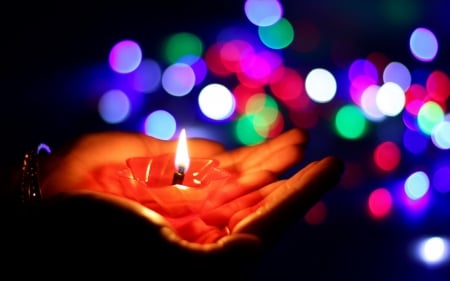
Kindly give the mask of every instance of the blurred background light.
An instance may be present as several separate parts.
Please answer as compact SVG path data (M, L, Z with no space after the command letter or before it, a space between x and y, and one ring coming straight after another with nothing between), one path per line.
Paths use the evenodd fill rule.
M440 70L433 70L429 75L426 81L427 98L432 101L438 103L445 111L447 108L447 100L450 95L450 80L447 74Z
M188 32L181 32L170 35L163 44L162 50L163 52L162 57L166 63L171 64L178 62L182 59L187 56L191 56L196 58L200 58L203 54L203 50L204 48L203 43L200 38L196 35L192 33Z
M405 91L410 87L411 81L411 75L408 69L403 63L397 62L390 62L385 68L383 72L383 81L384 83L388 82L392 82L398 85L402 88L403 91Z
M206 63L202 57L198 57L194 55L189 55L184 57L179 60L180 63L184 63L190 65L193 71L194 71L195 79L194 86L196 85L200 85L205 79L208 73L208 71Z
M109 55L109 63L111 68L115 71L119 73L129 73L133 71L138 67L141 62L142 58L142 52L141 48L138 43L132 40L122 40L114 45L111 49Z
M252 145L257 144L262 142L266 139L258 133L255 127L253 120L254 115L243 114L236 120L234 128L234 133L236 138L240 144L245 145Z
M305 89L304 79L297 71L293 69L288 67L280 66L274 72L269 82L269 86L274 96L282 103L289 108L295 109L306 109L311 103L311 99L307 95Z
M434 145L439 148L442 149L450 149L450 121L442 120L437 125L433 127L431 134L431 139Z
M160 139L164 140L168 140L172 138L176 132L177 124L175 119L173 115L169 112L165 110L155 110L148 115L145 119L144 124L144 132L148 135Z
M294 38L294 30L292 25L288 19L284 18L280 18L277 22L271 25L267 26L259 26L258 31L259 37L262 43L269 48L277 50L279 49L283 49L289 46L293 42Z
M447 238L438 236L433 236L431 237L423 238L415 242L415 249L416 249L415 253L416 259L428 266L434 267L447 264L449 261L450 250L449 247L449 241Z
M428 93L424 85L417 84L413 84L406 90L405 95L405 104L406 102L405 108L408 112L416 116L417 116L418 113L423 104L425 103Z
M331 101L334 97L336 93L337 87L336 81L333 75L328 70L321 68L317 68L310 71L307 75L305 81L305 86L306 92L310 98L314 101L319 103L323 103Z
M136 70L131 73L132 77L132 82L131 82L133 89L139 92L146 93L150 93L155 91L159 88L161 79L162 71L160 66L158 62L152 59L144 59L140 64Z
M384 188L378 188L376 189L370 193L368 201L368 207L371 217L375 218L376 219L381 219L387 217L393 207L392 205L393 203L391 195L388 189Z
M405 192L408 197L413 200L419 199L421 198L428 192L430 183L428 176L425 172L421 171L417 171L409 175L405 181Z
M379 75L378 71L376 67L370 60L362 59L357 59L350 63L348 70L348 78L350 82L350 95L353 102L357 105L361 105L361 97L364 92L368 88L372 86L378 86L379 80Z
M375 122L384 120L386 117L379 109L376 102L378 92L380 87L377 85L369 85L362 93L360 99L360 106L363 111L363 112L367 118L371 121L375 121Z
M424 103L420 109L417 118L419 127L422 132L430 136L433 130L438 124L444 120L444 113L441 107L437 103L432 101L427 101L429 102Z
M397 168L400 163L401 159L401 153L400 149L397 144L391 141L386 141L381 143L375 148L373 157L375 165L382 171L391 171Z
M354 140L364 137L367 132L368 125L365 117L363 113L359 107L352 105L348 104L343 106L336 112L335 121L335 127L337 134L345 139Z
M429 62L435 59L437 55L438 51L438 42L436 37L434 33L430 29L423 27L417 27L411 34L409 41L410 50L414 57L420 61Z
M380 86L376 98L376 103L379 110L384 114L389 117L397 116L404 109L405 103L405 95L403 89L397 84L393 82L387 82Z
M173 96L180 97L189 94L195 85L195 79L196 81L195 73L190 65L183 63L176 63L169 66L163 71L161 80L162 86L166 92Z
M245 15L250 22L257 26L269 26L275 24L283 15L283 7L279 1L275 0L246 0L244 6Z
M130 102L127 95L123 91L119 90L109 90L101 96L98 105L98 110L101 117L106 123L110 123L112 124L119 123L125 120L130 113Z
M283 127L283 120L280 114L278 104L274 98L266 94L261 93L251 96L247 101L245 113L248 117L251 117L251 121L254 129L256 133L263 137L263 139L269 138L273 137L277 135L282 131Z
M235 110L235 100L233 95L230 90L223 85L219 84L209 84L202 89L199 94L198 98L198 102L201 110L204 115L211 119L216 120L225 120L232 116Z

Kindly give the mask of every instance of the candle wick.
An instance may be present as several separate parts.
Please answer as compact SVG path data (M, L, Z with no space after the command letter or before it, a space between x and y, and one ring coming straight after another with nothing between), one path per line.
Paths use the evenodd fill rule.
M183 184L184 176L185 167L181 166L179 166L175 173L174 173L172 181L172 185L179 184Z

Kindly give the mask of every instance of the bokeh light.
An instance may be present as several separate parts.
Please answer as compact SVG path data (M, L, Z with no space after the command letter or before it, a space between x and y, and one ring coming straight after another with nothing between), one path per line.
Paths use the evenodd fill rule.
M246 55L245 59L241 62L239 68L241 70L236 73L238 80L242 83L252 87L257 87L266 85L268 83L273 72L281 63L281 59L273 52L266 51L264 52L252 53Z
M249 21L257 26L269 26L275 24L282 17L283 13L283 8L281 4L278 0L246 0L244 6L245 15Z
M181 63L185 63L191 66L195 76L195 85L200 85L205 79L208 73L208 69L205 61L202 57L190 56L185 56L178 61Z
M204 115L211 119L216 120L225 120L229 118L234 112L236 103L233 95L228 88L223 85L214 83L206 86L201 90L198 97L198 101L200 109Z
M141 48L138 43L132 40L122 40L114 45L110 51L109 56L109 64L111 68L115 71L119 73L129 73L133 71L138 67L141 62L143 54Z
M274 135L278 134L283 128L283 120L280 114L278 104L274 98L269 95L261 93L251 96L248 100L246 106L245 114L250 117L255 131L256 132L265 139Z
M402 88L398 84L391 82L387 82L380 86L376 99L376 103L380 111L387 116L391 117L396 116L404 109L405 103L405 94Z
M371 192L368 199L368 208L370 216L376 219L384 218L388 216L393 206L393 202L392 197L388 189L384 188L378 188Z
M162 72L161 68L158 62L152 59L144 59L139 66L135 71L131 73L132 77L131 85L136 91L144 93L150 93L156 91L160 85L161 78Z
M98 111L102 119L107 123L114 124L119 123L125 120L130 113L130 102L128 97L123 91L115 89L117 90L110 90L103 94L100 99L98 103Z
M400 149L397 144L391 141L387 141L379 144L375 149L373 155L373 160L375 164L380 170L385 171L391 171L397 168L400 162L401 158L401 153Z
M421 199L428 192L430 185L430 181L427 174L425 172L421 171L416 171L408 176L405 182L404 186L404 190L408 198L415 200Z
M439 148L443 150L445 150L450 149L450 121L444 120L440 121L436 126L434 126L431 132L431 139L434 145Z
M253 56L256 51L252 45L248 42L244 40L236 40L238 39L225 42L223 44L220 48L218 55L222 65L231 73L238 73L243 71L243 68L249 67L247 64L252 61Z
M271 25L267 26L259 26L258 31L259 37L263 44L272 49L283 49L289 46L293 42L294 36L294 30L292 25L288 19L282 17L275 23Z
M398 85L402 88L403 91L405 91L410 87L412 78L410 73L408 69L403 63L397 62L390 62L385 68L383 72L383 81L384 83L388 82L392 82Z
M447 100L450 95L450 80L447 74L440 70L433 70L429 75L426 81L426 88L428 95L428 99L437 103L445 110L447 109Z
M222 51L224 44L218 42L208 47L205 53L204 57L208 70L213 74L220 77L227 77L232 75L233 71L229 70L225 64L223 62L222 55Z
M161 79L162 86L168 94L179 97L189 94L195 85L196 78L193 69L189 65L182 63L176 63L171 65L165 69L162 75L162 81Z
M441 107L437 103L432 101L427 101L420 109L417 118L419 129L424 133L430 136L433 130L438 124L444 120L444 113Z
M336 94L337 86L335 78L328 70L321 68L317 68L310 71L307 75L305 81L305 86L306 92L311 99L316 102L320 103L324 103L328 102L332 100Z
M409 113L415 116L417 116L418 113L422 105L424 104L427 97L428 93L425 87L424 86L419 84L413 83L408 89L405 93L405 104L406 102L405 108Z
M357 59L352 61L348 69L348 76L350 83L350 88L349 90L351 99L355 104L360 105L361 103L361 97L363 93L368 88L372 86L378 86L379 75L376 66L370 60L364 59Z
M360 106L363 111L363 112L367 118L371 121L381 121L385 119L386 117L379 109L376 103L376 98L380 87L377 85L371 85L366 88L362 93L360 99Z
M236 112L240 114L244 114L246 111L247 102L253 95L258 94L264 93L264 91L263 87L259 87L255 88L253 87L249 87L244 84L238 84L232 91L235 101Z
M410 50L414 57L420 61L429 62L433 60L436 56L438 52L438 47L439 47L437 39L434 33L430 29L423 27L418 27L412 32L410 37L409 44Z
M336 131L338 135L346 139L355 140L360 138L364 136L367 132L367 128L368 126L367 121L362 111L359 107L350 104L343 106L338 110L336 114L334 123Z
M167 140L172 139L176 131L177 126L176 121L173 115L169 112L165 110L155 110L148 115L145 119L144 124L144 133L150 136L163 140Z
M433 236L429 237L423 238L415 242L415 257L424 264L428 266L435 267L441 265L447 264L449 260L450 252L449 240L447 238L440 236Z
M266 139L262 136L256 130L253 120L253 115L247 114L243 114L236 120L234 128L234 133L236 138L240 144L245 145L252 145L260 143Z
M169 64L173 64L178 62L186 56L190 56L194 58L199 58L202 56L204 47L203 48L203 43L200 38L196 35L192 33L186 32L181 32L170 35L163 44L163 59Z
M311 102L310 98L306 94L304 84L304 80L302 76L295 70L291 68L281 66L272 74L269 86L274 96L289 108L302 110L307 109Z

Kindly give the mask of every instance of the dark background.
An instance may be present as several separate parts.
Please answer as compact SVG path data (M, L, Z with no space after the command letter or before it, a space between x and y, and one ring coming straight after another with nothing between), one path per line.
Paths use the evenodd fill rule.
M114 43L125 38L133 38L142 43L147 53L157 58L159 44L166 35L181 31L191 31L210 43L218 30L227 25L248 25L243 9L244 1L124 1L117 3L85 3L66 1L55 3L11 3L0 10L1 37L0 116L3 151L1 159L3 165L16 161L24 150L35 143L44 141L56 148L66 141L86 132L127 128L103 124L83 84L90 69L107 63L107 55ZM385 220L375 221L366 212L367 198L370 191L386 180L372 177L356 180L352 187L339 186L325 197L328 210L326 222L313 227L300 219L265 259L260 271L255 276L255 280L450 280L449 263L432 269L417 261L411 253L413 242L420 238L434 235L449 236L449 194L438 194L435 202L424 215L412 218L397 207ZM318 50L296 55L286 50L286 59L293 65L301 64L304 69L320 66L335 68L331 52L336 42L345 43L348 61L375 51L384 53L391 58L411 66L419 63L410 55L407 44L409 35L416 26L425 26L434 30L438 37L440 48L438 59L424 66L430 69L440 69L450 74L450 5L448 1L405 1L308 0L304 1L282 1L285 9L285 17L291 20L309 19L315 22L321 31L321 44ZM337 154L349 162L367 164L367 152L376 140L366 139L352 144L338 139L321 143L321 137L330 135L329 127L311 128L312 145L306 160L315 159L327 154ZM412 159L423 166L432 162L436 155L450 162L448 151L432 151L421 159ZM395 126L386 125L386 130L395 130Z

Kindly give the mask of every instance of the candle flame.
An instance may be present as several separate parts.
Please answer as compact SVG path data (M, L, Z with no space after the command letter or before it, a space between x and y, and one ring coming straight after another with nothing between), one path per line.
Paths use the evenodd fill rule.
M180 133L176 151L175 160L175 168L184 172L186 172L187 171L189 167L190 161L187 144L186 130L183 128Z

